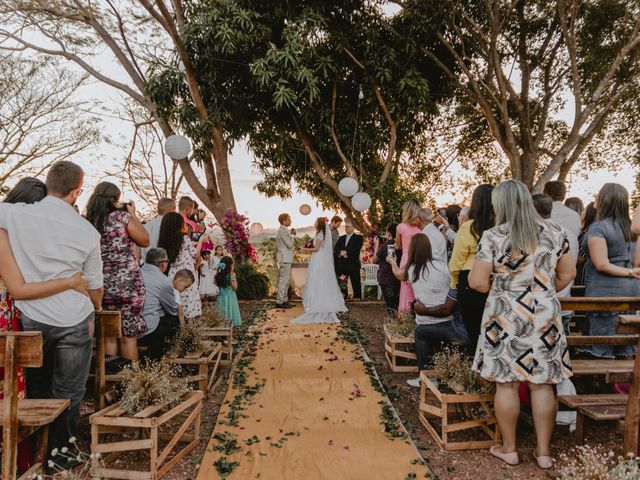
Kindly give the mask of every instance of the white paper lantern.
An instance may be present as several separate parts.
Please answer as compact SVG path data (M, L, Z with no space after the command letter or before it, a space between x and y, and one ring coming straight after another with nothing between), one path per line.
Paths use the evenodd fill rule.
M358 182L355 178L351 177L344 177L339 183L338 187L341 194L348 197L352 197L358 192L359 186Z
M175 160L180 160L188 157L191 150L191 146L189 140L185 137L181 135L170 135L165 142L165 150L169 157Z
M361 212L366 210L372 205L372 200L369 194L362 192L358 192L353 196L352 201L352 205L354 209Z
M312 207L307 204L304 204L300 206L299 211L302 215L306 215L305 216L310 214L312 210L311 208Z
M252 236L255 235L259 235L263 233L264 229L262 224L258 222L251 224L250 229L250 233Z

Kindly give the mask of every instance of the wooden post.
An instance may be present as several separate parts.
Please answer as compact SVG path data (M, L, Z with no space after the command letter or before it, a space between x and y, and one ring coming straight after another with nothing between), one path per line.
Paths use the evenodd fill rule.
M16 478L17 472L18 405L17 373L16 356L16 342L13 336L6 337L4 361L4 391L3 414L3 433L2 476L3 480L11 480Z
M633 376L627 404L625 419L623 448L624 454L631 453L637 456L638 444L638 433L640 425L640 341L639 339L634 363ZM640 333L640 316L636 315L622 315L619 319L619 327L618 331L621 333Z
M121 321L120 312L116 311L102 311L96 313L95 317L96 325L96 342L95 383L95 393L96 411L102 410L105 406L106 383L105 360L106 353L105 338L119 338L121 335Z

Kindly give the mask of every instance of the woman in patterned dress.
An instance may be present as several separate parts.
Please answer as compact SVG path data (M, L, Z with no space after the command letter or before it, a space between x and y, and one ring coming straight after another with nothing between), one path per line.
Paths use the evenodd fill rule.
M491 447L491 454L512 465L520 463L516 447L516 429L520 408L518 391L520 382L526 382L530 390L537 445L534 455L540 468L551 468L553 461L551 457L550 442L555 424L556 408L553 387L572 375L567 343L562 324L560 306L556 292L565 287L576 276L575 262L570 253L567 236L562 228L553 223L543 221L536 212L529 191L523 183L511 179L498 185L491 194L496 217L496 226L486 231L482 236L469 278L470 287L480 292L489 292L473 367L483 378L496 383L495 405L496 415L503 436L503 445Z
M420 205L417 201L412 199L404 203L402 210L402 223L397 226L396 231L396 251L400 251L401 255L399 268L404 268L408 260L408 253L409 247L412 237L422 231L417 225L418 221L418 213L420 209ZM398 314L407 313L411 311L411 304L416 300L410 281L401 281L398 310Z
M158 246L165 249L167 252L170 268L167 275L171 280L176 272L182 269L187 269L192 271L196 279L196 261L199 257L203 242L208 240L207 234L201 235L195 247L187 234L183 233L185 220L180 214L172 212L164 215L161 225ZM180 293L185 319L192 319L202 315L202 305L199 293L199 286L197 281L192 286Z
M120 339L120 353L122 357L134 361L138 361L137 337L146 332L147 328L142 314L145 295L144 283L140 267L135 255L135 246L144 247L149 246L149 234L137 217L134 203L120 204L121 192L117 186L109 182L101 182L96 187L87 204L86 218L101 234L101 253L103 262L104 284L103 309L121 311L122 335ZM107 339L105 352L109 355L117 355L117 344L115 339Z
M79 272L70 277L42 282L26 283L17 265L9 243L8 232L0 228L0 331L21 331L20 312L16 306L14 300L27 300L47 297L69 289L74 289L82 293L86 293L87 283ZM25 177L18 182L5 198L4 203L25 203L30 204L38 202L47 195L46 185L41 181L32 177ZM19 442L18 451L18 467L20 472L27 470L33 463L33 455L28 441ZM17 371L18 391L19 398L25 398L25 383L24 372L22 368ZM0 382L4 377L4 369L0 367ZM5 397L0 389L0 399Z

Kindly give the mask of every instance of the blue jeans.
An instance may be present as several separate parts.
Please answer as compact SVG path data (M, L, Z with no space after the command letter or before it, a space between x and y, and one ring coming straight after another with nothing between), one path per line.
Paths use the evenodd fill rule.
M618 316L622 314L634 314L636 311L626 311L610 312L598 311L587 313L587 336L604 336L617 335L617 324ZM586 351L597 357L609 358L622 357L633 357L636 352L636 345L617 346L599 345L589 345L580 348L581 350Z
M89 331L89 321L94 319L93 313L78 324L70 327L60 327L44 324L22 316L23 331L41 331L43 341L43 367L26 369L26 378L27 398L38 399L44 399L49 398L70 400L70 408L62 413L50 426L48 447L50 451L55 448L59 449L68 445L69 438L76 435L80 409L80 403L85 394L91 358L91 337Z
M455 342L464 343L466 339L456 332L453 327L451 321L447 321L433 324L417 324L414 330L415 344L415 350L417 358L418 367L420 371L427 370L431 367L431 361L433 356L440 347L442 343L450 343Z

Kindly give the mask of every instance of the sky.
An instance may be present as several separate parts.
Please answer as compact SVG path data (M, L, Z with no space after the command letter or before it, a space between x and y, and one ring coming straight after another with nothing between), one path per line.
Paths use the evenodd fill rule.
M335 212L323 211L309 195L296 189L294 184L292 199L266 198L252 187L262 178L253 167L253 156L244 143L239 143L234 147L229 159L229 163L238 210L249 217L252 222L259 222L266 228L277 226L277 218L279 214L285 212L291 215L294 226L303 227L311 225L318 216L332 216ZM131 138L132 126L126 121L113 118L106 118L102 126L103 133L110 137L111 141L102 143L84 152L75 159L86 170L85 192L79 201L81 208L87 200L94 185L101 180L111 180L123 189L123 200L137 200L135 194L117 179L105 176L105 171L113 171L113 166L123 162L126 155L126 149L116 145L125 145ZM623 184L631 193L633 189L634 171L630 168L624 168L615 173L606 169L589 172L584 178L574 174L570 177L568 186L569 196L580 196L586 203L592 199L602 185L607 182L617 182ZM79 99L95 101L109 107L113 107L123 102L123 97L113 89L97 81L92 81L78 92ZM105 51L97 55L91 62L99 70L116 79L126 81L126 76L115 61ZM440 205L455 203L463 204L469 200L443 191L435 200ZM305 203L312 207L311 215L305 216L299 213L299 207ZM563 115L569 119L572 106L568 101ZM186 188L181 194L190 194Z

